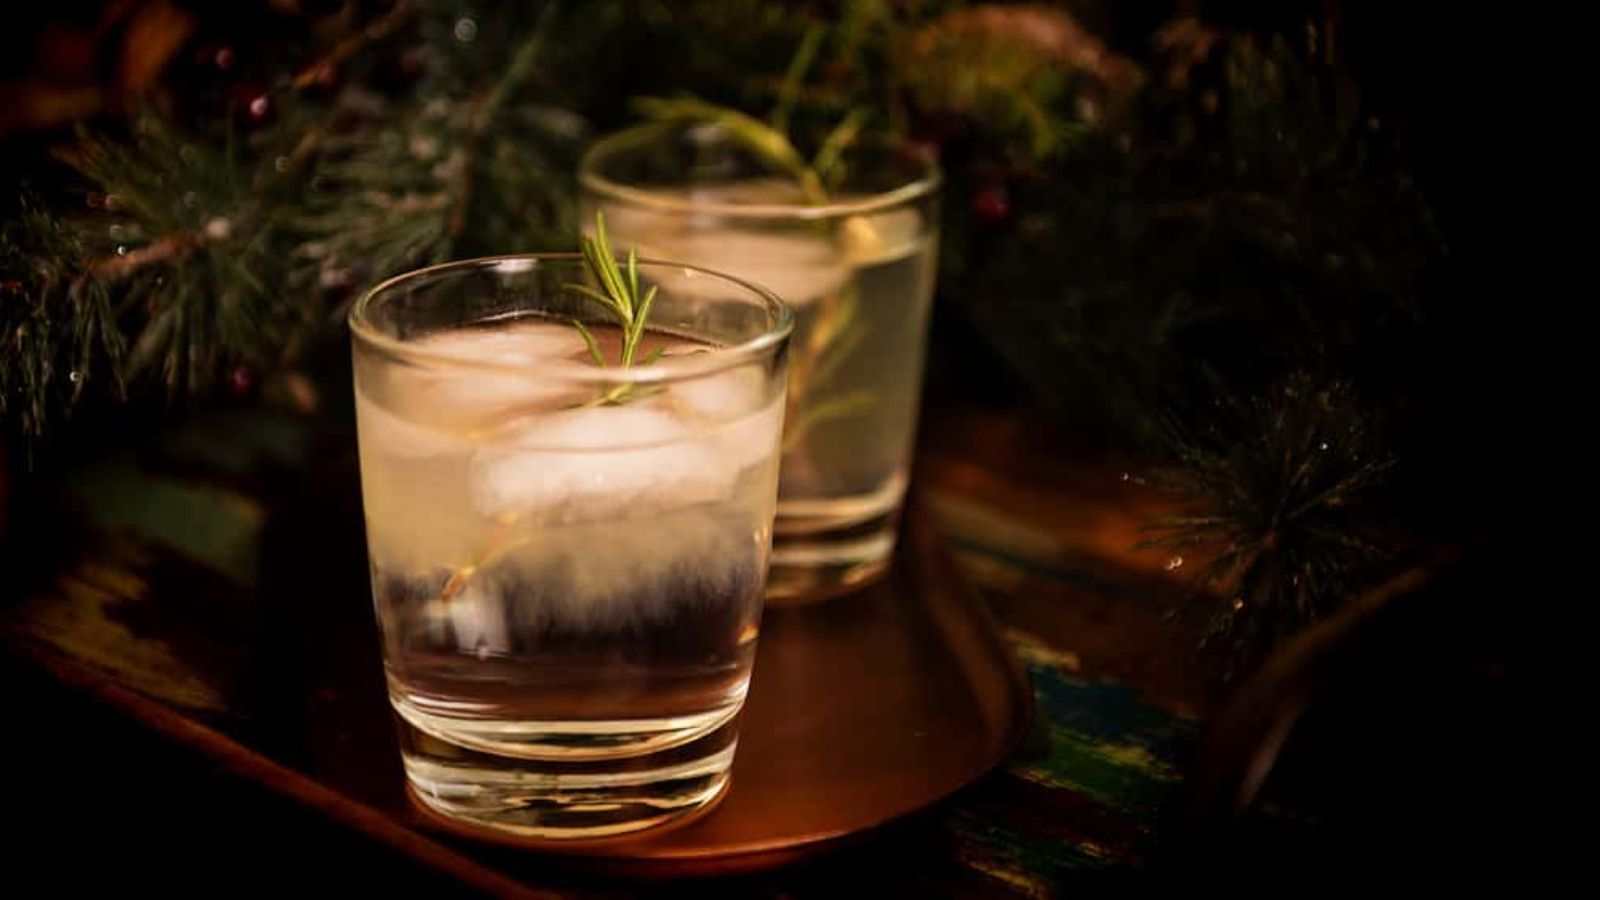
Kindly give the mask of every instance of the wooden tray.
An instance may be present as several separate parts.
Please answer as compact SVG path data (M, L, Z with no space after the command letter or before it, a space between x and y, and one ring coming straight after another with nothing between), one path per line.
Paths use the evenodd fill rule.
M925 807L983 775L1007 756L1022 736L1031 699L1025 681L983 607L963 585L935 531L918 511L908 516L899 557L887 577L861 591L815 604L769 610L765 615L751 691L743 715L731 789L716 809L694 823L654 835L566 851L569 865L593 864L609 873L628 872L643 875L705 874L752 870L782 864ZM455 824L418 808L428 827L547 852L550 844L526 845L501 834Z
M494 892L556 870L651 878L725 874L763 869L811 855L928 806L988 772L1008 755L1023 735L1031 700L1026 681L981 601L966 588L921 507L912 501L895 564L883 580L854 594L808 606L770 610L766 615L730 791L713 811L691 824L619 843L551 851L519 845L514 838L464 827L424 812L407 798L383 688L371 612L351 601L366 580L344 561L361 557L325 538L318 557L315 536L292 522L277 529L306 570L323 572L317 591L295 591L301 571L279 582L267 579L254 594L264 616L263 634L220 647L212 631L196 638L196 607L186 591L207 591L187 573L149 571L139 626L189 657L207 660L196 675L226 670L239 689L220 689L228 711L221 717L155 699L129 686L135 679L106 672L106 660L84 661L29 641L29 654L62 679L114 702L160 733L203 751L223 765L411 855Z

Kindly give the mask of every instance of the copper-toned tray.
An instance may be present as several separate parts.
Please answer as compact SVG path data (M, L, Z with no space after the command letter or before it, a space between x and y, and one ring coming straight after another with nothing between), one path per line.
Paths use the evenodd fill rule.
M234 683L276 685L280 695L249 706L250 691L219 688L228 710L221 715L148 696L104 657L85 661L48 634L27 653L66 681L120 705L156 731L205 752L223 765L417 858L498 893L555 869L644 877L721 874L773 867L831 847L928 806L986 773L1008 755L1023 734L1031 701L1026 682L982 602L967 589L936 532L915 502L907 514L897 561L883 580L861 591L809 606L771 610L766 615L730 791L712 812L682 827L616 843L550 850L441 821L407 800L384 696L371 619L347 600L363 588L360 570L342 571L360 552L321 537L322 551L292 522L281 527L288 552L323 577L319 591L287 590L306 581L261 585L267 632L260 638L220 644L210 630L196 634L194 616L223 602L214 584L205 607L182 598L193 574L144 573L151 590L138 599L141 628L186 655L209 660L194 678L226 671ZM341 623L333 608L352 612Z
M1022 736L1031 699L1024 679L982 605L963 584L937 534L922 514L908 515L899 558L885 579L859 592L815 604L768 610L764 620L751 691L744 711L731 788L716 810L689 825L621 842L566 848L570 863L594 862L606 871L658 875L743 871L785 863L923 808L981 776L1004 759ZM492 832L457 825L419 810L420 819L433 828L506 843L520 843ZM529 849L547 853L550 844L537 844Z

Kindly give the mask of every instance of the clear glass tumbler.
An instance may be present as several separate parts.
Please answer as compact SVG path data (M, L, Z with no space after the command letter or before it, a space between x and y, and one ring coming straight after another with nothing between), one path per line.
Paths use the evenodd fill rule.
M844 154L842 183L821 198L712 127L646 125L601 139L586 155L579 170L587 221L603 211L609 232L644 253L717 268L772 290L795 310L787 419L768 598L776 602L825 597L871 579L885 568L893 548L900 505L905 491L920 395L927 326L936 273L940 173L928 157L874 143L863 143Z
M673 263L640 262L639 281L660 287L634 367L597 366L573 319L584 320L607 360L616 360L621 334L573 285L587 280L579 255L554 254L474 260L433 267L390 280L359 298L351 313L360 459L373 594L407 779L419 802L451 818L540 838L599 838L667 822L711 804L726 788L758 633L773 522L791 314L770 292L729 277Z

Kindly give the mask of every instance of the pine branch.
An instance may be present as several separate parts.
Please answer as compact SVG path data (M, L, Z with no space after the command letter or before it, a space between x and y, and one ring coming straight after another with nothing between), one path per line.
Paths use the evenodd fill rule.
M94 279L111 282L123 279L148 265L178 261L204 243L202 236L188 233L167 235L148 245L126 253L92 261L86 265L80 279Z
M524 27L479 25L451 4L420 4L416 25L432 69L412 100L396 103L365 92L347 92L334 114L351 124L323 141L314 165L313 190L304 213L293 224L303 241L295 254L302 264L301 282L367 282L410 268L455 257L521 250L570 242L572 204L566 183L587 127L572 115L530 102L559 13L558 4L547 5ZM474 40L462 41L456 32L469 20Z
M314 86L322 76L323 72L346 62L359 54L371 44L383 42L409 22L417 10L409 0L397 0L389 11L339 42L326 53L301 68L291 81L294 90L305 90Z
M0 415L5 431L20 437L29 452L55 419L68 413L88 388L104 382L104 392L116 396L123 392L118 367L125 350L107 289L99 279L81 279L77 273L89 253L78 234L26 196L19 217L0 226Z
M547 37L557 5L553 3L545 7L530 36L521 44L502 75L487 93L474 102L467 129L465 146L447 231L451 243L459 240L467 228L476 176L481 167L479 155L486 137L508 99L525 86L534 71L534 64Z
M826 202L827 195L818 176L785 134L773 126L740 111L688 96L671 98L644 97L635 101L635 106L643 116L659 122L716 125L732 140L794 179L811 201L817 203Z
M1395 465L1374 434L1370 414L1341 381L1319 381L1302 372L1276 387L1269 395L1248 400L1223 399L1206 412L1203 423L1189 424L1169 415L1163 427L1170 464L1156 472L1150 482L1177 499L1186 512L1151 523L1149 546L1197 553L1210 559L1193 575L1199 596L1220 598L1211 622L1211 639L1227 641L1246 659L1260 653L1301 627L1331 612L1360 582L1369 566L1384 555L1370 533L1372 494Z
M184 135L148 116L137 121L131 141L125 143L85 134L65 161L104 193L107 227L102 220L84 223L104 255L86 264L80 277L116 287L119 308L130 311L121 323L131 340L124 373L130 380L155 371L170 394L195 394L207 391L224 365L260 364L307 322L307 305L317 299L267 288L280 282L284 254L277 222L280 212L293 206L299 194L281 169L275 140L242 143L229 134L220 148Z

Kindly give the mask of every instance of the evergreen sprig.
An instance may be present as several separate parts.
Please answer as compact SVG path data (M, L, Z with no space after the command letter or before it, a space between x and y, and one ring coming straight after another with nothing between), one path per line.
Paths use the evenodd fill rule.
M89 386L103 379L111 395L121 394L120 362L126 348L112 308L112 299L105 280L83 276L90 254L78 232L41 207L34 198L24 196L19 216L0 227L0 416L30 441L42 435L54 417L73 408Z
M618 263L606 232L603 214L596 213L595 234L581 236L582 253L588 271L601 287L599 291L585 284L572 283L566 286L599 302L616 318L623 338L618 365L622 368L632 367L638 347L644 336L651 310L658 292L658 286L652 285L641 294L638 277L636 248L629 248L625 271ZM607 364L596 340L581 320L574 318L571 323L579 330L595 363L603 367ZM663 351L659 349L639 363L645 365L657 360Z
M323 281L370 282L409 268L456 258L564 245L573 228L568 174L587 134L587 124L577 115L542 102L540 63L556 29L558 4L547 4L533 18L520 8L471 17L458 5L433 3L418 10L415 37L421 37L432 70L410 95L396 99L362 89L344 93L330 116L343 125L320 140L304 214L295 222L306 238L300 254ZM496 16L513 16L515 21L496 21Z
M634 105L642 115L656 122L668 124L702 124L716 126L730 139L778 171L793 178L810 202L826 203L827 192L813 167L793 144L788 135L777 127L738 110L688 96L672 98L639 98Z
M541 101L554 95L543 68L562 5L480 11L459 2L402 2L328 47L312 48L311 61L272 90L269 116L248 119L238 110L182 128L147 112L124 128L85 130L56 158L70 170L76 210L45 214L33 200L7 221L0 244L0 338L16 351L0 355L0 407L6 431L31 445L82 396L159 393L173 399L206 395L225 379L236 386L293 366L307 339L338 320L338 301L354 286L445 258L564 245L572 229L570 174L588 127L581 117ZM414 91L377 90L377 57L403 46L418 54L426 73ZM315 96L316 73L336 64L355 77L330 97Z
M86 204L72 216L43 212L34 200L25 200L23 213L6 226L0 263L8 293L2 314L7 341L16 349L0 358L0 410L7 411L7 429L31 444L92 388L114 397L143 382L158 384L170 397L203 393L229 365L258 365L308 321L300 298L272 290L290 241L274 219L289 195L276 148L225 137L221 145L179 132L152 115L136 119L125 139L86 133L58 157L87 183Z
M81 276L101 283L118 296L119 319L132 337L122 373L131 383L152 376L171 394L198 394L207 390L227 365L266 363L264 357L307 323L306 298L273 290L283 255L292 242L275 217L294 197L288 158L267 140L248 145L230 131L219 145L183 134L152 115L137 120L130 141L85 134L63 160L103 192L103 216L79 221L85 244L98 252Z
M587 272L599 287L570 282L566 287L599 303L617 322L622 338L617 366L624 369L635 365L635 357L646 332L658 290L658 285L651 285L641 294L636 248L630 248L626 258L626 269L619 265L605 229L603 214L596 212L595 234L581 236L580 243ZM608 388L592 402L597 405L616 405L643 399L661 392L659 387L638 387L631 383L621 383ZM608 365L598 341L583 321L575 317L570 322L580 334L593 361L601 368ZM642 366L653 364L665 354L664 348L659 347L636 363Z
M1362 582L1368 567L1384 558L1383 544L1373 536L1375 491L1397 463L1379 439L1369 411L1346 382L1297 373L1264 395L1242 398L1225 394L1191 422L1172 414L1162 420L1168 463L1153 474L1152 483L1177 501L1183 512L1151 523L1148 545L1164 549L1205 559L1192 576L1212 615L1208 640L1224 642L1241 659L1253 658L1298 628L1330 613Z

